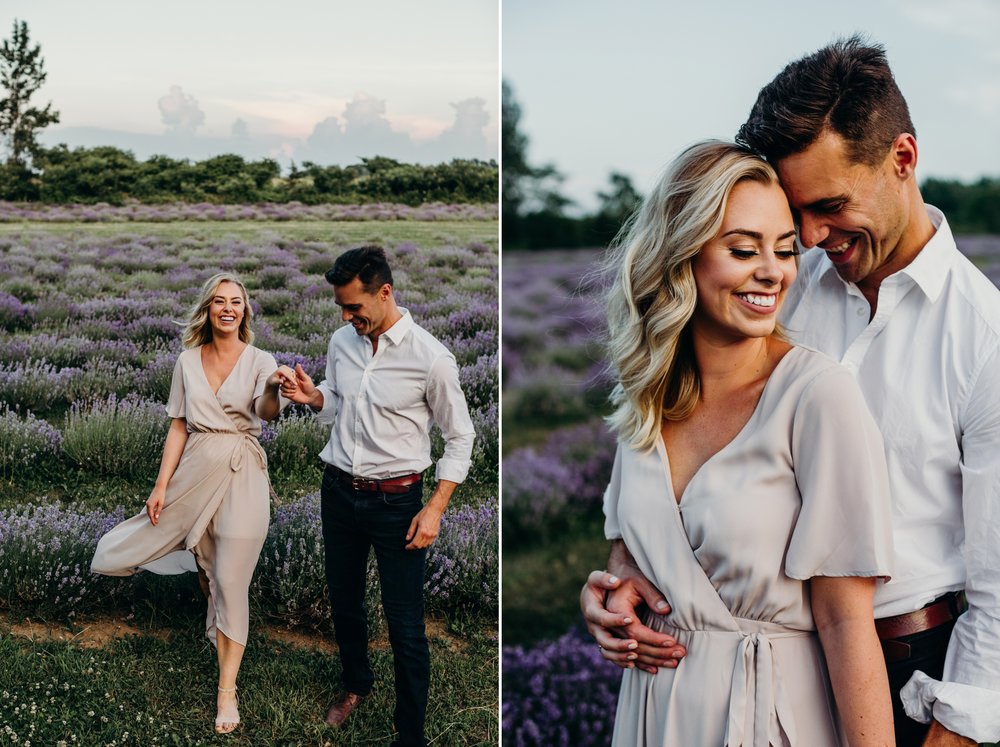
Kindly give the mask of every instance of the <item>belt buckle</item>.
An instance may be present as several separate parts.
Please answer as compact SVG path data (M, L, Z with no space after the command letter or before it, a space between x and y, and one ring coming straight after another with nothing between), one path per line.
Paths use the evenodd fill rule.
M371 479L357 476L353 476L351 480L351 485L354 490L369 490L376 486L376 481Z

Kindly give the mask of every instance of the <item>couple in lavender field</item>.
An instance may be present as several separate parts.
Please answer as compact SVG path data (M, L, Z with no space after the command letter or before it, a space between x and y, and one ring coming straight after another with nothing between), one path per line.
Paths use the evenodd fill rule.
M922 200L915 174L919 154L913 124L882 47L851 36L790 64L762 90L735 144L710 141L691 146L669 167L615 246L607 265L615 277L608 297L609 351L617 379L610 421L620 440L605 500L606 535L612 544L606 572L594 571L581 591L581 609L604 657L624 668L613 741L617 745L908 745L968 745L1000 739L1000 292L959 252L943 214Z
M144 569L160 573L197 571L208 600L206 634L216 648L219 671L215 731L229 734L240 724L235 684L249 633L248 587L269 527L271 493L265 454L258 441L263 421L273 420L291 402L309 406L321 422L331 427L330 439L320 456L326 465L322 480L321 509L326 575L343 673L343 692L331 705L325 722L339 727L371 690L375 678L368 659L368 633L364 602L369 549L374 546L395 668L397 745L423 745L430 667L423 611L424 563L450 497L469 471L474 434L453 355L394 302L392 273L382 248L367 245L343 253L326 274L345 323L330 339L324 380L317 386L301 367L278 366L273 356L253 346L252 315L247 289L234 275L222 273L208 279L188 319L166 409L172 419L154 488L143 512L112 529L99 541L91 570L108 575L128 575ZM436 465L436 486L427 502L423 503L423 473L430 465L430 420L439 424L445 439L445 452Z

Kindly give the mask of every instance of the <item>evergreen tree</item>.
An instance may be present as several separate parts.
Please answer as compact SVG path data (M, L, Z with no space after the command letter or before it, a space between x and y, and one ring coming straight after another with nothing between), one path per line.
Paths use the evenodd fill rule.
M45 127L59 121L59 113L52 110L51 102L41 109L30 105L31 98L47 79L40 45L31 46L26 22L14 20L12 38L4 40L0 50L0 86L5 97L0 100L0 133L6 140L8 165L27 168L29 157L38 153L37 133Z

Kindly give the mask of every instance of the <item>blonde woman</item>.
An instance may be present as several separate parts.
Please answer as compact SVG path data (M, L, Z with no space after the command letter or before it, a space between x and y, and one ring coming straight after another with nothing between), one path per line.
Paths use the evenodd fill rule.
M252 346L251 315L247 290L237 277L222 272L206 281L183 334L184 348L175 365L166 413L172 418L155 485L146 504L146 511L116 526L99 541L91 571L109 575L128 575L144 569L160 573L177 573L197 569L207 580L208 606L206 634L216 648L219 670L215 731L228 734L239 725L235 683L247 640L249 619L248 588L268 529L270 493L266 457L258 441L263 421L274 419L287 401L279 399L277 366L273 356Z
M777 313L797 271L795 225L773 169L746 149L713 140L687 149L664 174L613 252L608 265L617 273L608 298L610 357L620 383L612 396L619 447L605 503L607 537L620 543L672 605L669 615L648 615L647 625L674 638L687 653L678 665L655 674L634 667L626 654L614 736L616 745L740 745L879 746L894 743L886 673L873 623L872 600L877 578L889 576L892 553L887 475L881 438L850 372L819 353L787 343L776 323Z

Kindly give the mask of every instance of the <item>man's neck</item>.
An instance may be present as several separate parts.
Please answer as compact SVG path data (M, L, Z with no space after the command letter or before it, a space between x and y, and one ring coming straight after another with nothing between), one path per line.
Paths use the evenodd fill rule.
M870 320L875 316L881 282L890 276L902 270L912 263L935 234L936 229L927 212L926 206L918 194L911 216L893 251L886 262L856 284L870 305Z

